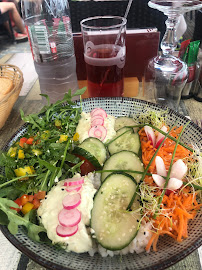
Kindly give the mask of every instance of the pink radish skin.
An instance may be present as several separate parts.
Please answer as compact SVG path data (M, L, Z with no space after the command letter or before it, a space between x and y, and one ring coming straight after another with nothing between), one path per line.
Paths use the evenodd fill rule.
M69 237L75 235L78 230L78 225L77 225L73 227L65 227L61 225L58 225L56 228L56 232L58 236L63 237Z
M72 191L76 192L79 192L81 190L82 186L81 183L80 185L74 186L68 186L66 189L67 192L74 192Z
M180 188L183 184L182 180L180 180L176 178L170 178L168 183L167 188L169 190L176 190Z
M103 126L104 124L104 118L103 117L98 115L99 116L96 116L92 117L91 122L91 127L99 125Z
M84 183L84 177L82 177L74 181L73 179L67 179L64 184L64 186L75 186L80 185Z
M146 134L149 141L151 141L152 144L155 148L156 142L156 138L154 132L152 128L148 126L145 126L144 129Z
M63 226L66 227L73 227L77 225L81 220L81 214L79 210L75 208L70 210L62 209L60 212L58 216L59 223Z
M176 178L181 180L186 175L187 171L187 165L180 159L178 160L173 164L170 175L170 178Z
M94 113L96 113L96 111L100 109L101 108L97 108L93 109L90 113L90 116L93 117ZM96 115L96 114L95 114L95 115Z
M152 174L152 177L154 181L157 185L158 187L163 188L165 183L165 179L159 175L157 174Z
M81 202L81 195L78 193L74 193L76 194L69 194L65 196L62 203L63 203L63 207L68 210L70 210L76 208Z
M156 156L155 161L157 173L158 175L166 177L167 175L167 173L163 159L159 156Z
M155 148L158 148L161 143L163 140L165 136L164 134L163 136L163 134L159 132L157 137L156 142ZM165 126L164 125L161 129L162 131L167 133L167 127Z
M89 137L94 137L100 139L102 141L104 140L107 134L107 131L105 127L103 126L94 126L93 128L92 126L88 133Z
M101 108L97 108L97 109L92 110L90 114L92 118L93 117L99 115L103 117L104 118L108 117L107 116L107 113L102 109Z

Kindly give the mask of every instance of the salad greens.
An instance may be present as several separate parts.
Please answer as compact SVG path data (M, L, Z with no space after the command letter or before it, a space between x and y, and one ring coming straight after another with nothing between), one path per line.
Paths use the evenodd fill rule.
M28 236L33 240L40 241L39 233L46 231L43 227L38 224L36 220L32 223L33 218L36 214L36 210L31 210L23 217L15 211L20 207L13 200L24 194L36 194L40 191L48 192L59 178L64 179L71 177L76 173L80 171L80 167L83 162L77 157L71 153L75 144L77 144L76 128L80 117L81 111L72 100L72 97L83 94L86 89L82 88L72 95L70 90L61 101L58 101L54 104L50 104L48 96L44 95L48 101L48 105L44 106L39 113L25 116L23 111L21 111L21 116L24 121L29 124L26 129L26 133L21 136L20 140L13 143L8 152L0 151L0 166L5 168L4 173L0 175L0 224L7 225L9 230L12 234L16 234L18 230L18 226L22 225L27 228Z

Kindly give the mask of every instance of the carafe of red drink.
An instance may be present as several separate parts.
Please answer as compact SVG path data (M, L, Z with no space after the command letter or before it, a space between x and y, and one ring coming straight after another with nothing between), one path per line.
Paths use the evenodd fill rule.
M36 72L38 74L41 92L48 95L51 102L55 102L55 101L63 98L64 94L68 92L69 88L74 93L78 88L76 69L76 61L74 52L74 48L71 24L69 5L67 0L60 0L56 1L52 0L22 0L22 12L28 33L31 50L33 56Z

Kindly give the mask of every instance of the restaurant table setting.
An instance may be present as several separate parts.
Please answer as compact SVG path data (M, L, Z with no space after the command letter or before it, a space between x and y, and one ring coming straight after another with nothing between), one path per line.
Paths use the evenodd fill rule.
M175 51L177 43L175 38L178 17L188 11L201 8L201 1L168 1L167 6L163 1L151 0L149 6L164 12L168 16L166 33L161 43L162 52L158 52L160 34L156 28L126 30L127 16L133 0L129 0L124 17L114 16L99 16L85 19L81 21L81 33L72 33L68 3L61 0L60 9L46 1L47 9L36 0L28 3L24 0L23 15L28 29L31 52L27 54L20 53L7 55L0 59L0 80L6 85L2 89L9 89L0 100L0 147L12 157L13 143L23 137L29 131L29 125L33 125L34 129L38 126L31 117L26 119L26 115L39 113L49 99L59 109L59 115L63 115L62 107L69 101L67 94L64 98L64 102L57 106L71 87L76 108L82 107L85 112L94 111L101 107L102 114L129 117L146 114L151 110L157 117L161 111L165 115L169 126L176 124L186 129L182 137L184 141L200 147L202 142L202 107L200 102L201 82L201 70L199 42L186 41L181 46L180 53ZM22 225L24 221L8 226L1 226L0 243L3 248L0 255L0 270L31 270L56 269L60 270L87 269L166 269L190 269L199 270L202 266L201 210L199 210L188 225L188 238L179 243L166 236L162 237L158 244L157 251L130 253L126 255L115 255L109 252L106 258L97 253L92 256L86 253L67 252L60 248L46 243L33 241L34 237L30 227L37 231L33 224L27 227L29 236ZM45 117L51 121L58 113L49 117L45 109L40 117ZM90 129L97 129L103 119L99 116L95 119L97 124ZM0 204L0 222L4 222L3 208ZM68 140L68 135L60 135L59 143ZM45 201L46 197L37 198L38 194L28 203L33 204L36 198ZM35 170L30 166L30 171L24 175L35 175ZM160 142L161 146L166 138L167 128ZM22 216L30 212L21 206ZM78 178L77 185L82 185L83 179ZM172 180L166 174L163 181L168 181ZM58 215L59 221L62 227L75 227L62 224ZM5 172L1 168L0 173L3 179ZM42 165L48 166L46 162L39 159ZM97 138L104 140L105 136L101 134ZM22 118L31 124L24 125ZM194 62L194 74L190 67ZM60 237L64 233L56 231ZM11 230L17 232L17 234L11 234ZM180 142L176 137L176 145ZM11 82L11 87L5 79ZM82 89L77 93L76 88ZM17 226L17 231L12 228ZM87 87L85 93L83 87ZM57 125L61 129L59 121ZM69 210L77 206L73 205ZM29 144L26 139L25 144ZM49 166L53 170L53 165ZM186 95L187 91L191 94Z

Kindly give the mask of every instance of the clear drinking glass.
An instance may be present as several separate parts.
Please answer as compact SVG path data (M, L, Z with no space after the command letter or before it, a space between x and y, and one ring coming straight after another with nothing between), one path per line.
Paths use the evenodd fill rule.
M145 89L150 97L153 92L156 103L166 106L178 111L181 93L186 83L188 76L188 72L187 65L177 57L173 56L173 54L177 45L176 29L179 23L180 15L186 12L202 8L202 2L198 0L194 1L190 0L152 0L147 4L152 8L157 9L169 17L167 18L166 25L167 29L161 43L162 54L153 58L149 61L148 65L145 71Z
M123 70L125 63L126 50L125 46L126 24L126 19L121 17L113 16L105 16L101 17L94 17L85 19L81 21L81 26L83 38L84 48L84 57L86 64L87 74L88 88L88 92L90 97L105 97L122 96L123 94L124 83L123 78Z

